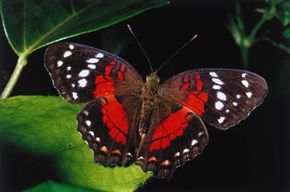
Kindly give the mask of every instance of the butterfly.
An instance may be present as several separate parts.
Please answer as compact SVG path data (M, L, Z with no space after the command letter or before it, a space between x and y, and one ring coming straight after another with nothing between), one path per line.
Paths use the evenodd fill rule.
M247 117L254 108L261 104L267 93L267 83L262 77L252 72L244 70L211 68L190 70L177 74L161 84L156 72L146 76L145 81L128 62L117 56L95 48L75 43L61 42L48 47L45 54L45 65L59 94L71 103L87 103L77 116L77 129L93 151L95 162L107 167L122 166L127 166L134 163L140 166L145 172L151 171L156 178L171 178L175 170L186 162L201 154L208 142L208 133L204 122L216 128L224 130L235 125Z

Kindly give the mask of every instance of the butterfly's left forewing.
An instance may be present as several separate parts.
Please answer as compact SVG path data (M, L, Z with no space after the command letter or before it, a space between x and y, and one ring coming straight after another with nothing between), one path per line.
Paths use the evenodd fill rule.
M78 129L82 135L94 152L95 160L105 166L124 166L130 164L134 159L135 146L138 141L136 141L135 131L140 118L139 113L140 105L141 101L139 96L143 83L142 78L128 62L114 55L108 53L104 51L87 46L74 43L58 43L49 47L45 54L45 65L51 76L54 84L60 95L72 103L86 102L87 104L83 110L78 115Z
M65 43L57 43L49 46L45 54L45 65L52 78L54 84L60 95L72 103L77 103L90 101L96 98L107 95L122 94L126 92L125 94L138 88L143 82L142 78L130 64L121 58L117 56L95 48L75 43L63 42Z

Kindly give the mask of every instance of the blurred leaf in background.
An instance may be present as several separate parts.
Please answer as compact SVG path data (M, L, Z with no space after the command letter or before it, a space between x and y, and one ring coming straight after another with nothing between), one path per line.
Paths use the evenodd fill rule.
M260 41L265 41L269 42L274 46L290 54L290 46L289 41L285 40L285 42L276 42L268 37L260 36L256 35L266 23L275 18L279 20L281 24L285 27L285 31L280 35L285 37L283 38L289 38L290 8L290 0L265 0L265 7L256 9L257 12L261 14L260 18L253 27L249 30L247 30L246 21L244 21L241 14L241 10L239 4L237 4L236 13L234 17L229 20L228 24L228 28L232 35L236 43L239 47L241 52L242 62L247 69L249 62L249 49L256 43Z

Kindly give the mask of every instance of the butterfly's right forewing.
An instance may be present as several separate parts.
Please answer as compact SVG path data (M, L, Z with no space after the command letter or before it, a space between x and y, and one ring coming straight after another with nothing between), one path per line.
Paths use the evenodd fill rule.
M206 122L217 128L226 129L237 124L242 120L245 119L254 108L261 104L267 93L267 83L262 77L254 73L245 70L225 69L199 69L197 70L192 70L175 75L164 83L163 89L168 95L194 112Z

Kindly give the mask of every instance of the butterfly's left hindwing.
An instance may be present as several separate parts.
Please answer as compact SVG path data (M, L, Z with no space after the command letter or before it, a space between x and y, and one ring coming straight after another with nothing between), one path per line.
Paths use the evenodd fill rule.
M139 119L138 114L139 116L140 103L137 98L127 96L125 100L119 100L113 96L106 96L106 97L95 99L97 100L91 102L79 113L77 118L78 122L78 130L82 133L83 139L87 141L94 154L95 162L107 166L126 166L133 162L135 158L135 147L138 143L136 135L136 129ZM131 104L127 106L126 101Z
M49 47L45 54L45 65L51 76L54 84L60 95L72 103L88 102L86 106L78 115L78 129L82 135L94 152L95 161L105 166L125 166L134 161L136 143L138 143L137 139L135 135L136 131L137 123L140 119L139 112L141 101L139 97L143 82L141 77L129 63L118 57L101 50L87 46L73 43L58 43Z

